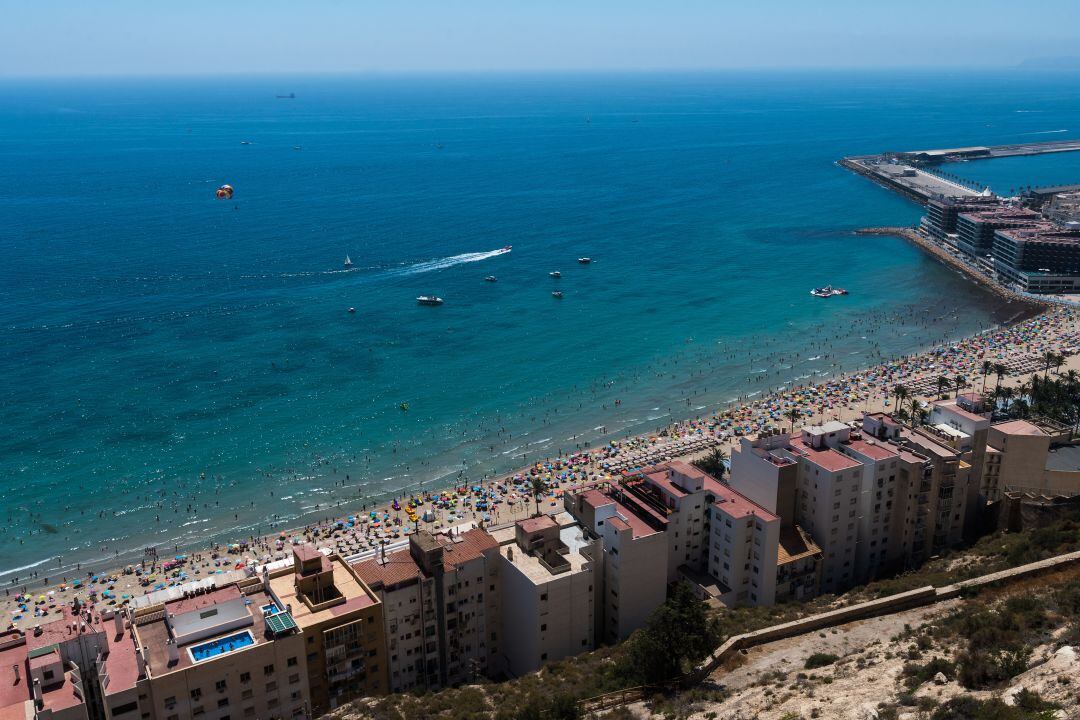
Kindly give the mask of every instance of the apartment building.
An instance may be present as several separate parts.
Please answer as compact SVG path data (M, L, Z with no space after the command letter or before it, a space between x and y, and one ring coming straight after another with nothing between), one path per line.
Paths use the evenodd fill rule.
M977 482L972 473L972 467L959 450L942 443L928 431L906 427L884 414L874 413L864 416L863 435L888 442L899 450L902 462L898 463L898 496L904 501L903 530L899 538L904 547L904 563L916 566L932 555L960 542L976 506L971 500L977 493Z
M1037 426L1024 420L1014 420L989 426L985 446L985 460L982 464L980 482L981 492L989 502L999 501L1005 491L1022 492L1040 492L1046 488L1046 467L1050 451L1051 439L1050 435Z
M309 545L294 548L294 565L291 571L271 576L268 572L263 580L282 606L289 609L289 614L304 637L312 713L317 716L358 697L385 694L388 690L388 666L385 656L386 644L381 602L350 565L336 555L326 555Z
M227 718L308 717L312 715L306 644L286 604L281 604L259 579L254 578L238 583L186 593L178 598L140 608L132 615L130 632L141 677L135 684L139 709L146 717L174 720L200 718L223 720ZM118 708L109 703L114 717Z
M355 565L356 572L380 599L383 607L389 674L389 687L391 692L425 691L439 687L442 663L438 636L436 583L433 575L425 574L414 556L419 554L419 546L415 536L411 536L409 547L366 560Z
M666 523L652 513L642 512L620 502L621 491L607 487L589 489L576 493L567 493L564 497L565 508L580 524L587 536L600 540L597 550L602 553L602 558L597 607L595 644L612 644L625 639L636 629L643 626L652 612L665 601L668 583L669 548L664 531Z
M729 487L716 482L711 488L715 495L710 506L710 543L708 565L708 573L720 582L719 600L726 606L747 605L771 605L775 602L781 519Z
M602 540L587 539L581 527L574 525L562 526L550 515L539 516L519 521L513 527L513 541L500 547L503 611L502 621L503 645L510 675L516 676L539 669L544 664L593 649L595 645L597 604L601 591Z
M780 520L777 548L775 598L777 602L808 599L819 594L822 569L823 551L807 530L800 526L797 505L800 470L799 455L790 443L790 434L781 432L765 432L754 438L744 437L731 454L731 470L727 483L734 490Z

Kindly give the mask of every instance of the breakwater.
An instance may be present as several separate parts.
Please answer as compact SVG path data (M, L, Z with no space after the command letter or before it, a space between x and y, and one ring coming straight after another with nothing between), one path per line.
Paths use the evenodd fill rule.
M899 237L905 239L933 256L944 264L962 273L971 280L1007 301L1023 303L1035 309L1045 309L1050 303L1017 292L999 283L948 252L937 244L910 227L864 227L855 231L856 235L883 235Z

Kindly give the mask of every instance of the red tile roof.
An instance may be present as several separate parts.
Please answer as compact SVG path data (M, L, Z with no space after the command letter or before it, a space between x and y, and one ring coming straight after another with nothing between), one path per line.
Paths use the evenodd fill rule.
M517 525L526 533L531 533L557 526L556 521L549 515L544 514L539 516L518 521Z
M384 587L391 588L420 578L423 572L413 558L409 549L406 548L387 554L385 563L380 562L377 558L370 558L352 566L364 582L377 592Z
M27 682L28 673L27 666L28 646L24 643L14 644L19 636L18 631L0 634L0 645L7 645L0 652L0 717L4 716L4 708L15 705L19 710L19 720L23 719L22 712L23 703L31 698L31 690ZM15 672L12 666L18 666L19 682L15 683Z
M815 449L807 445L800 439L792 438L791 443L792 447L798 451L800 455L828 472L833 473L862 466L858 461L832 448Z
M860 440L851 440L847 445L850 449L875 461L880 461L898 457L900 454L885 445L877 442L872 443L868 441L859 439Z
M715 485L709 489L718 498L712 505L724 513L738 519L754 516L768 522L778 520L778 516L768 511L728 486L718 482L714 481Z
M474 528L454 536L461 541L457 542L445 535L436 536L444 548L443 556L444 566L447 571L481 557L485 552L498 547L497 541L487 532L478 528Z

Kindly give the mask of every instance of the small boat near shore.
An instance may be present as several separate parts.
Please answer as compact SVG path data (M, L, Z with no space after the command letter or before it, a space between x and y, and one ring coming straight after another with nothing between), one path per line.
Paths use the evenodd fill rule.
M810 291L811 295L816 297L825 298L835 296L841 296L849 294L845 289L839 288L835 288L830 285L828 285L821 288L816 288Z
M423 295L416 298L419 305L434 306L442 305L444 301L441 297L434 296Z
M552 297L558 299L562 299L563 297L563 292L559 291L554 291L551 293Z
M487 282L491 282L492 283L497 282L497 277L492 275L487 276L483 279Z
M549 273L549 276L553 278L553 279L557 279L561 278L561 272L559 271L554 271Z
M592 261L590 257L579 257L577 261L580 264L590 264Z

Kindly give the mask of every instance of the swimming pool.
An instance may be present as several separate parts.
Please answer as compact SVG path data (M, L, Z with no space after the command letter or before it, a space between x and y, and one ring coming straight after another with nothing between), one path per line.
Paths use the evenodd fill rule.
M251 631L245 631L194 646L188 649L193 662L199 662L255 644Z

